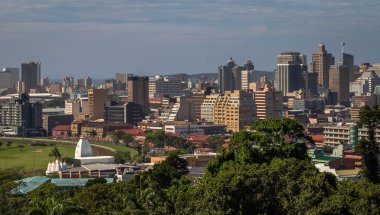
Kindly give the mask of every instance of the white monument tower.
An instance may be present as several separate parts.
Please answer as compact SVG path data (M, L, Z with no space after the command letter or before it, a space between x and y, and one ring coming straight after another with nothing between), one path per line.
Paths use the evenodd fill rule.
M88 140L87 139L82 137L78 142L76 147L75 154L75 159L78 159L84 157L91 157L92 155L92 149L90 144Z

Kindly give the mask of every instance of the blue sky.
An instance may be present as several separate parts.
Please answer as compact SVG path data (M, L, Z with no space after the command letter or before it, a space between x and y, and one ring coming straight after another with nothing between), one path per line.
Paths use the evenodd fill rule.
M299 51L307 55L309 61L319 42L325 43L328 51L333 53L338 58L342 36L346 44L345 50L355 56L355 63L359 64L363 62L380 63L380 0L261 0L208 0L101 0L0 0L0 66L19 67L20 62L35 61L42 61L42 75L60 79L65 76L104 78L112 77L117 72L124 72L139 75L156 75L160 74L217 72L217 66L224 64L231 55L240 66L250 58L258 70L273 70L277 54L282 51Z

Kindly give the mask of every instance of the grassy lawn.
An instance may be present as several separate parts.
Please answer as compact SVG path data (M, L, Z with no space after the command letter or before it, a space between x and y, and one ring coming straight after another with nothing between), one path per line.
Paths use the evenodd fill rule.
M5 140L0 140L3 144L0 148L0 168L24 167L26 171L42 169L46 169L48 162L54 159L48 156L51 151L52 147L48 144L47 146L31 146L29 141L16 140L12 140L13 144L9 147L5 147ZM75 148L71 145L58 144L57 146L61 153L62 157L73 157ZM19 145L24 147L19 149Z
M24 167L25 171L38 170L46 170L48 162L54 159L48 156L51 151L52 147L49 142L46 146L31 146L31 142L35 140L25 139L26 140L18 139L4 139L0 138L0 140L3 144L0 148L0 168ZM75 148L75 144L72 144L72 142L61 142L61 144L58 140L56 145L61 153L62 157L74 157ZM91 145L97 146L95 145L104 146L115 150L124 152L129 151L133 157L133 155L137 154L137 151L131 148L120 145L116 145L98 142L90 141ZM93 146L93 155L112 155L113 153L108 150L102 150ZM12 145L8 148L5 143L7 140L12 140ZM44 143L44 139L38 139L38 143ZM20 149L19 145L24 147Z
M133 156L137 154L137 150L133 149L134 148L127 147L120 145L109 144L100 142L98 142L90 141L91 145L98 145L108 147L113 149L117 151L125 152L129 151L131 154Z

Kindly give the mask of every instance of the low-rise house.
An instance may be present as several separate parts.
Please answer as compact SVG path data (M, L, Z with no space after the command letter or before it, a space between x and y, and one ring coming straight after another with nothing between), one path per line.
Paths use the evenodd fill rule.
M59 125L55 127L52 130L52 137L66 138L70 136L71 136L71 125Z

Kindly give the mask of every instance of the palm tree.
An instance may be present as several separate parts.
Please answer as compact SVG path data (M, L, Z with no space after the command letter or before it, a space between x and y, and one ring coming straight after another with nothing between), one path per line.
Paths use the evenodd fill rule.
M61 154L59 150L56 146L54 146L49 154L49 157L54 157L56 161L57 159L60 160L61 158Z

